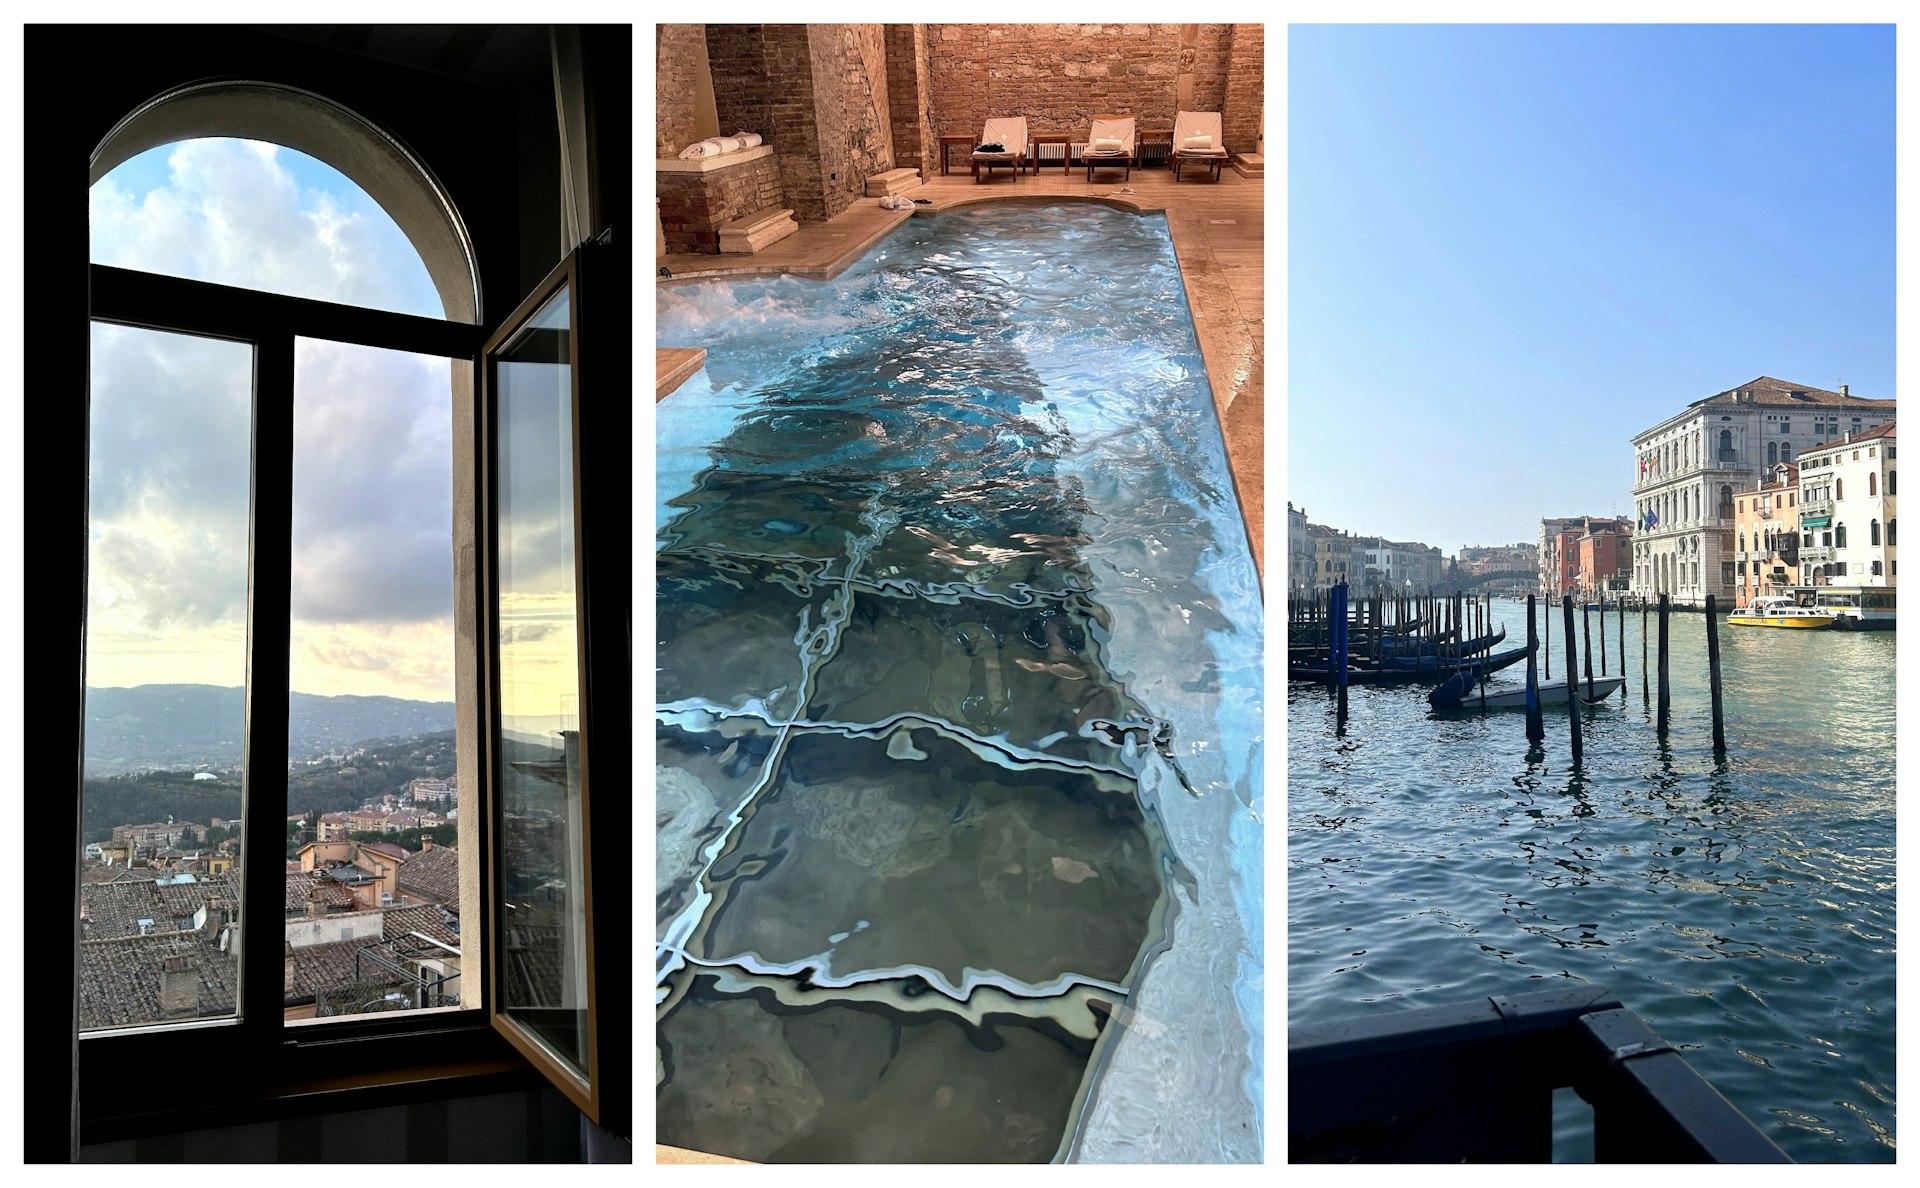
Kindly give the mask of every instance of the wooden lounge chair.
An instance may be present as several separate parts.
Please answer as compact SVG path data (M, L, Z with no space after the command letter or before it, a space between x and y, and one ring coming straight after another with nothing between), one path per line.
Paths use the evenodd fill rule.
M1217 112L1182 112L1177 113L1170 152L1170 158L1177 183L1183 164L1203 164L1212 170L1214 178L1218 180L1220 167L1228 160L1229 154L1221 140L1221 115ZM1206 144L1196 144L1189 146L1188 142L1202 137L1208 139Z
M997 152L983 152L977 145L971 156L974 177L979 183L982 165L986 167L989 181L993 165L1007 165L1012 167L1016 181L1027 156L1027 123L1025 117L1005 117L986 120L980 144L1000 144L1003 150Z
M1081 156L1087 170L1087 179L1090 183L1095 169L1124 168L1128 181L1136 150L1135 116L1127 115L1093 116L1086 148ZM1102 146L1102 141L1117 141L1119 146Z

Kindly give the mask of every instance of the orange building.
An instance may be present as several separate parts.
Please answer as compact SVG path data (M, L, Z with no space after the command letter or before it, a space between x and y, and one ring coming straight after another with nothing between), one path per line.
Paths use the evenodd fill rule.
M1769 469L1767 478L1753 490L1737 494L1734 502L1735 556L1735 588L1738 605L1748 606L1757 596L1792 584L1797 573L1799 537L1798 464L1778 463Z

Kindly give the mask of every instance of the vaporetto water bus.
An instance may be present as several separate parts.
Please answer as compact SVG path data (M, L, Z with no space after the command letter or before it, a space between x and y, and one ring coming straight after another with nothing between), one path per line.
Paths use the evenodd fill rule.
M1837 630L1893 630L1896 618L1896 589L1891 587L1869 586L1819 586L1793 588L1796 600L1809 603L1817 610L1834 616L1831 626Z

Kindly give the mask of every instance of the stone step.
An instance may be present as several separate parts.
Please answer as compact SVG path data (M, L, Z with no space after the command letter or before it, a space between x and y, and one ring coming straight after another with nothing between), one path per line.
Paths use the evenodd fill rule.
M921 186L922 180L917 170L910 168L899 168L871 176L866 180L866 197L879 197L897 194Z
M723 254L749 254L758 252L767 246L797 232L799 226L790 208L767 208L760 211L725 224L719 230L718 251Z
M1237 154L1232 158L1231 166L1238 174L1244 177L1264 177L1264 158L1262 154Z

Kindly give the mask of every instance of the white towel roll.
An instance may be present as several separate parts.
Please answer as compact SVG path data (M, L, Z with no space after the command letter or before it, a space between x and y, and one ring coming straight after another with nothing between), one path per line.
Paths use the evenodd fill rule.
M1213 147L1212 143L1213 137L1209 134L1190 136L1185 138L1183 147L1190 149L1205 149Z
M728 137L709 138L712 143L716 144L720 152L724 154L739 151L743 146L742 142L736 138Z
M1120 138L1113 138L1103 137L1093 140L1093 146L1096 150L1109 151L1118 151L1123 149L1124 143Z
M732 138L740 140L743 148L757 147L763 143L763 139L759 133L743 132L734 133Z
M683 149L677 156L681 159L695 159L719 155L720 151L717 146L710 141L703 140L690 145Z

